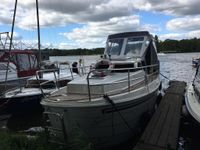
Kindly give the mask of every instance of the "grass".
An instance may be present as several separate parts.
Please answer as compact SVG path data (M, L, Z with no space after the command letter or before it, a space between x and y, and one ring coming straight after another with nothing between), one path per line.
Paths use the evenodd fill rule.
M94 149L92 145L87 139L84 134L77 129L73 131L70 139L66 146L62 146L57 144L49 143L45 132L37 133L37 134L33 136L29 136L26 134L0 130L0 150L92 150Z
M89 140L85 133L77 127L76 127L71 131L70 135L70 139L68 141L68 149L71 150L94 150L94 146L93 145Z
M31 137L24 134L18 133L13 133L6 131L0 131L0 149L3 150L56 150L54 149L62 150L66 149L63 147L59 148L57 144L52 144L47 142L47 139L44 133L39 133L35 136L33 136Z

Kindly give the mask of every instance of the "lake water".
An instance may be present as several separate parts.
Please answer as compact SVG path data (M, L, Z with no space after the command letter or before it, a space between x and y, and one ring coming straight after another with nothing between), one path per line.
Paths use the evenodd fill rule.
M184 81L188 83L188 85L192 81L195 74L196 69L192 67L192 58L200 56L200 53L183 53L179 54L175 53L173 54L160 54L158 55L160 62L161 74L164 76L161 76L161 77L164 87L167 86L168 81L171 80L175 80ZM200 137L200 135L198 134L200 130L198 125L192 123L192 121L188 120L189 119L185 120L182 119L181 124L181 128L179 142L179 150L183 148L187 150L186 146L190 148L187 149L193 149L198 145L198 140ZM40 120L41 114L35 115L33 116L32 117L30 113L27 117L24 116L12 117L8 120L7 125L8 127L13 129L14 127L14 130L24 130L30 127L37 126L41 125L41 118ZM101 57L96 55L94 56L68 56L50 57L51 62L52 61L68 61L73 64L74 60L78 62L80 58L85 60L84 61L85 66L87 66L94 62L100 58ZM4 122L3 125L6 125ZM1 126L1 122L0 120L0 124ZM165 76L166 78L162 77Z
M158 54L158 57L160 61L161 73L165 76L171 80L175 80L184 81L188 83L192 80L195 73L195 68L192 67L192 58L195 57L200 56L200 53L175 53L171 54ZM83 59L84 59L84 63L86 66L89 65L99 59L100 57L99 55L95 55L93 56L62 56L50 57L50 60L53 61L68 61L72 63L75 61L77 61L78 62L80 58Z

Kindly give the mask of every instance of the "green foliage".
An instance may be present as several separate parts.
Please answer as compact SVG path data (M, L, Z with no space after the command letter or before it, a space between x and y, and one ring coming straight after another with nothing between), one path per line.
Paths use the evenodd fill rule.
M179 40L166 39L165 41L159 41L158 45L160 52L175 52L179 53L186 52L200 52L200 39L194 38L192 39L184 39L179 41Z
M49 55L52 56L60 56L75 55L92 55L103 54L104 50L104 48L87 49L83 48L85 49L83 49L80 48L76 49L66 50L54 49L50 49L46 50L48 49L42 50L45 51L49 52Z
M155 43L157 47L158 52L175 52L179 53L184 52L200 52L200 39L196 38L191 39L175 40L171 39L167 39L164 41L159 40L159 38L156 34L154 38L155 39ZM87 49L85 48L80 48L76 49L64 50L58 49L45 49L41 51L46 52L51 56L57 56L80 55L94 55L103 54L104 50L104 48Z
M0 150L93 150L94 148L92 144L88 139L86 135L78 128L74 128L74 130L70 133L70 137L66 146L62 146L57 144L49 143L47 140L48 135L44 132L36 134L38 135L33 136L29 136L22 133L13 133L8 131L4 131L0 130Z
M33 137L29 137L26 135L22 134L10 133L6 131L0 131L0 150L63 150L67 148L61 147L60 147L56 144L48 143L46 137L45 133L40 133L37 135Z

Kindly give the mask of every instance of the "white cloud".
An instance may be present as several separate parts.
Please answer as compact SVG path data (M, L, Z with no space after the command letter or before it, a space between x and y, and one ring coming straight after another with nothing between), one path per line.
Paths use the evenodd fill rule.
M165 34L159 35L159 40L162 40L163 41L167 39L172 39L179 40L185 38L185 35L181 33L168 33L170 34Z
M136 9L143 10L151 11L162 12L168 14L174 15L176 16L193 15L200 14L200 8L199 10L200 1L198 0L161 0L163 1L157 0L135 0L134 3L135 3L134 6Z
M200 30L194 30L196 31L191 31L183 33L172 33L159 35L159 39L163 41L164 40L169 39L173 39L178 40L185 39L200 38Z
M60 49L74 49L78 48L76 44L74 43L70 43L72 42L68 43L58 43L60 44L54 47L58 47Z
M66 25L70 23L81 23L96 22L105 21L115 17L130 16L134 11L133 6L133 2L130 0L125 1L121 0L92 0L94 1L88 0L81 1L79 0L43 0L39 1L39 5L40 19L41 26L62 26ZM30 29L36 26L36 14L35 1L29 0L24 1L20 1L17 6L16 25L24 29ZM14 2L10 0L4 0L0 4L0 8L2 8L0 11L0 19L1 19L0 23L5 24L11 23L12 19L13 12L7 8L14 8Z
M112 33L139 30L147 30L153 33L160 32L162 28L157 25L149 24L144 24L140 22L140 17L134 13L141 10L169 14L175 17L180 16L172 20L167 23L166 28L171 31L176 33L161 35L161 39L172 38L178 39L181 38L198 36L200 23L200 8L199 10L200 0L162 0L164 1L156 0L91 0L86 0L82 1L78 0L43 0L39 1L40 23L40 27L51 27L66 26L73 23L76 24L81 24L85 26L76 28L71 31L72 32L59 33L67 38L66 41L59 44L52 45L47 43L43 45L52 47L56 46L61 48L84 47L92 48L93 47L104 46L107 35ZM16 26L22 29L29 30L36 28L36 14L35 1L31 0L26 0L24 1L19 1L18 3L16 21ZM0 7L0 24L11 24L14 5L14 0L1 0ZM19 36L21 40L23 38Z
M118 17L112 18L107 21L101 22L91 22L81 28L75 28L72 32L62 33L63 37L64 35L68 40L75 41L77 45L77 46L82 47L90 48L97 47L101 47L105 45L105 42L108 35L111 34L121 32L128 32L138 30L143 30L154 31L159 28L152 25L141 25L139 16L135 15L136 16Z
M191 15L200 14L200 8L199 10L200 0L163 0L162 2L159 0L125 0L127 1L121 0L86 0L82 1L78 0L43 0L39 1L39 5L40 17L41 26L57 26L61 25L62 26L66 25L70 23L82 23L95 22L106 21L112 18L116 17L131 16L135 11L141 10L161 12L174 15ZM24 1L19 1L17 9L17 25L22 28L27 29L37 25L35 20L36 14L35 1L29 0ZM14 6L14 2L11 0L3 0L0 4L0 24L7 23L5 24L11 23L12 19L12 15Z
M188 17L176 18L174 19L169 21L166 25L166 26L168 30L179 31L184 31L199 30L200 28L200 15L197 16L192 17Z

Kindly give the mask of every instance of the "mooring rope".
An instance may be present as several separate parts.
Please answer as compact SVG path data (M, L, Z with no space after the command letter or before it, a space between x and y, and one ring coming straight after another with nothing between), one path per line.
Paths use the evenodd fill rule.
M117 113L118 111L118 113L125 124L132 133L133 133L133 130L124 117L118 109L112 99L110 99L108 95L104 94L106 95L103 95L103 97L106 101L110 103L115 110Z
M170 81L170 79L161 73L159 74L165 78Z

